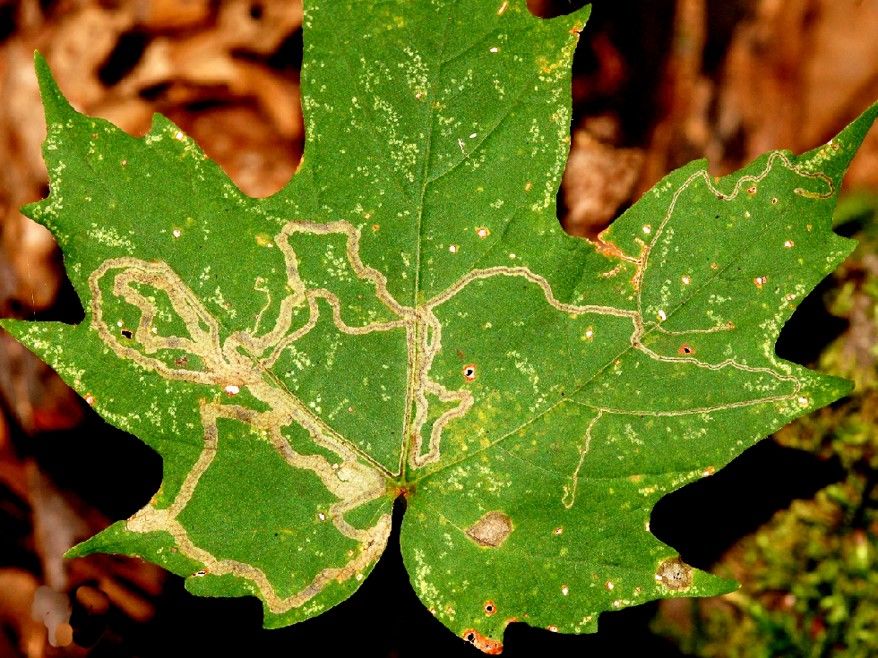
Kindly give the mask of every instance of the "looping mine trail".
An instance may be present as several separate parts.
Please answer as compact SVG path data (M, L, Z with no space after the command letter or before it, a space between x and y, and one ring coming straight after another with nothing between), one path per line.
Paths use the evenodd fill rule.
M706 172L696 172L676 191L659 226L637 256L627 255L609 242L594 245L610 262L634 264L635 309L561 302L546 279L525 267L500 266L471 270L434 298L416 307L402 305L390 294L385 275L361 261L360 232L347 220L322 224L289 221L274 239L284 258L289 293L278 304L275 325L259 336L258 329L272 301L256 316L252 331L226 332L182 279L167 264L126 257L107 260L90 275L92 327L120 358L130 360L166 379L204 385L233 398L246 390L265 410L257 411L235 401L221 402L216 392L199 403L205 445L169 508L146 506L127 522L132 532L164 531L172 535L180 553L204 565L205 573L236 575L251 582L272 611L279 613L304 605L329 583L355 577L378 559L390 531L390 515L382 515L371 528L357 528L345 519L347 512L387 494L389 481L403 473L406 460L413 470L440 460L443 429L472 410L476 400L467 386L452 391L431 377L432 364L442 348L442 326L435 311L474 282L499 277L520 278L539 288L548 306L568 316L603 315L630 319L632 329L626 349L636 350L654 360L716 370L730 368L764 375L792 386L791 392L703 408L668 411L612 409L580 402L592 414L580 446L579 460L564 489L562 503L568 508L574 504L579 473L601 420L613 415L667 416L701 414L751 405L788 401L799 396L800 382L781 368L752 367L731 358L711 365L690 355L667 357L643 345L643 337L651 331L677 334L643 318L641 286L656 242L660 239L683 191L700 180L720 199L733 200L746 185L758 183L778 164L804 177L828 182L827 196L832 195L832 183L820 175L798 169L780 152L770 156L761 175L742 177L730 194L717 190ZM263 571L243 562L218 558L192 541L178 518L191 500L223 441L216 422L223 418L248 426L266 440L289 466L312 472L336 499L329 512L334 528L361 547L343 565L324 568L300 592L281 598ZM402 448L397 472L390 472L353 442L333 429L285 386L272 370L283 353L318 325L321 300L329 306L336 330L349 336L402 330L407 341L406 419L399 438ZM300 275L298 258L290 239L298 233L316 236L339 235L345 237L346 257L357 278L368 283L392 319L359 325L347 323L342 301L332 290L307 286ZM139 324L122 342L116 326L104 317L107 293L139 310ZM145 288L164 293L187 335L162 336L155 323L159 311L155 299L142 292ZM314 444L337 458L296 452L281 430L294 424L305 430ZM429 425L429 395L452 406ZM293 331L294 313L308 308L308 321ZM732 324L691 330L694 334L733 330ZM796 188L796 194L825 197Z

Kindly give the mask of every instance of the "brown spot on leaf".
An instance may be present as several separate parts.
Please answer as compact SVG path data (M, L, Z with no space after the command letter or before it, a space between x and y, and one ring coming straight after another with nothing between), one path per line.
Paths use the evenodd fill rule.
M475 364L468 364L463 367L462 372L463 376L467 381L471 381L475 380L476 376L476 368Z
M484 603L484 611L486 616L493 616L496 612L497 609L496 606L492 600L489 600Z
M485 514L466 531L467 536L480 545L493 548L498 547L506 540L513 529L511 520L505 513L497 511L492 511Z
M656 572L656 581L668 589L677 591L687 589L692 585L692 569L679 558L671 558L663 561L659 566Z
M683 343L678 350L679 355L689 355L693 354L695 350L688 344Z
M490 655L498 655L502 653L503 647L502 642L492 639L482 635L477 631L473 629L468 629L462 633L462 638L484 653Z

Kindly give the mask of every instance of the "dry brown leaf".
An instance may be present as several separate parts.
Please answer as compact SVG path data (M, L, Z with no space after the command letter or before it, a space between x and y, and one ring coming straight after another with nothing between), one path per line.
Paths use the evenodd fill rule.
M31 607L34 595L39 585L35 576L21 569L6 567L0 569L0 590L3 594L0 598L0 652L11 657L20 655L29 658L42 658L45 654L45 631L42 624L32 618ZM14 651L14 653L5 653L3 640L7 638L5 631L11 631L15 641L6 647L6 651Z
M572 147L563 179L564 200L568 210L565 225L567 231L576 235L594 237L609 224L623 204L632 200L636 183L640 175L644 159L642 150L629 148L616 148L603 143L586 130L577 130L574 134Z

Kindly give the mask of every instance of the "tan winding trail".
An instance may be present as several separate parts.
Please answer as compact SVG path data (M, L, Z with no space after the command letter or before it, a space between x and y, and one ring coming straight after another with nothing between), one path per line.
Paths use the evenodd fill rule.
M574 504L579 473L592 442L594 429L605 416L620 414L666 416L703 414L726 409L795 399L800 394L797 378L776 369L748 366L731 358L713 365L689 356L662 356L642 344L643 335L653 330L672 334L721 332L733 329L731 324L673 332L643 318L642 283L654 247L671 218L682 193L697 181L702 181L721 199L732 200L747 186L757 185L778 163L803 176L822 180L833 186L825 176L798 169L782 154L774 153L760 175L742 177L730 194L717 190L707 172L696 172L676 191L661 222L638 256L626 255L610 243L596 244L596 249L612 260L636 265L632 283L637 291L636 309L571 304L557 299L548 280L524 266L501 266L472 270L439 294L417 308L400 304L389 291L385 275L360 260L360 231L347 220L321 224L291 220L274 239L284 257L289 294L279 303L275 325L259 336L258 331L271 302L256 316L253 330L233 332L222 342L220 325L181 278L167 264L126 257L107 260L90 275L92 327L120 358L128 359L164 378L216 387L232 397L245 390L269 409L260 412L232 402L201 401L200 413L204 429L204 448L169 508L160 509L148 505L128 520L128 529L135 532L168 531L174 538L180 553L204 565L203 573L237 575L251 583L273 612L279 613L304 605L333 581L343 581L359 574L380 557L390 531L390 515L382 515L371 528L360 529L347 522L344 514L387 493L389 480L402 474L406 459L413 470L439 461L444 428L470 411L476 401L466 384L452 391L429 376L435 359L442 349L442 327L435 311L474 282L499 277L521 278L539 288L549 306L569 316L594 315L624 317L631 321L630 347L657 361L688 364L713 370L732 368L765 375L794 385L794 392L703 408L664 412L636 411L587 406L594 414L582 439L578 463L563 492L563 504L569 508ZM280 597L263 571L243 562L217 558L193 542L178 519L197 489L200 478L210 466L221 441L216 423L220 418L236 420L264 436L288 465L314 473L337 500L329 511L329 519L341 535L357 542L361 548L346 564L322 569L304 589L288 597ZM283 385L271 369L284 352L318 325L321 299L330 306L334 326L345 335L405 331L408 381L405 409L409 409L400 438L402 447L398 470L394 474L332 428ZM373 286L376 297L395 319L356 326L347 323L341 300L330 289L308 288L300 275L298 257L289 240L296 234L345 236L347 260L357 277ZM117 328L104 317L105 277L111 277L111 294L140 310L140 320L129 341L120 341ZM140 290L145 287L164 292L189 336L160 336L156 327L157 303ZM337 457L335 462L321 455L296 453L281 430L295 424L306 430L315 444ZM435 419L426 436L430 396L453 406ZM295 311L308 307L308 321L292 331ZM158 353L169 350L187 355L170 366ZM600 276L615 276L618 267ZM815 196L799 188L796 193Z

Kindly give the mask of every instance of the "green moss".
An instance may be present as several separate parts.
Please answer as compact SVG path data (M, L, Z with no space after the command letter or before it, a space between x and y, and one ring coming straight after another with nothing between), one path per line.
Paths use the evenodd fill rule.
M821 355L818 366L825 372L854 380L855 391L837 404L785 427L774 438L783 445L809 451L824 459L837 459L846 471L843 479L819 491L812 500L798 500L732 549L716 569L741 581L740 591L721 598L681 602L663 608L654 624L655 631L674 638L685 652L700 657L824 656L857 657L874 655L878 644L878 366L878 195L856 195L840 203L835 220L837 230L859 239L858 250L835 274L824 302L829 312L848 321L847 329Z

